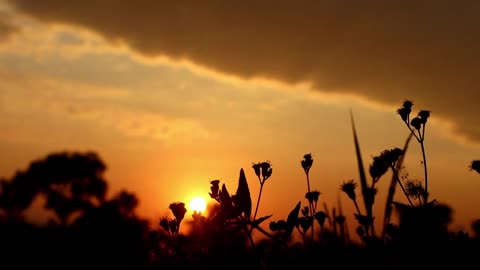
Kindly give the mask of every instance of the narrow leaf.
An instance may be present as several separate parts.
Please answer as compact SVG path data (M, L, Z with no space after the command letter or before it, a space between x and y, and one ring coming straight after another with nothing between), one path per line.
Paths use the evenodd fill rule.
M238 183L238 187L236 193L232 198L236 208L239 213L239 214L244 213L245 217L248 219L250 219L252 207L252 203L249 189L245 174L243 168L240 170L240 174Z
M367 186L367 181L364 167L359 144L354 122L353 115L352 111L350 111L351 121L353 133L355 148L358 166L360 181L362 193L364 200L364 202L367 212L368 215L371 215L371 211L370 207L366 207L368 206L368 199L366 195L368 184Z
M232 218L236 215L234 206L232 202L232 200L228 191L225 185L223 183L222 188L219 196L220 198L220 210L223 218L226 219Z
M287 218L287 223L288 227L286 231L287 234L291 234L298 221L298 217L301 205L301 201L299 201L295 207L289 214Z
M259 225L264 221L271 217L273 215L267 215L269 216L264 216L257 219L253 221L253 225L257 226L258 225Z

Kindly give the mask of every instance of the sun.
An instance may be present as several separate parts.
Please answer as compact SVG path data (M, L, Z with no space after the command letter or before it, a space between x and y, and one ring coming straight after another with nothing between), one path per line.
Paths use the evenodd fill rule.
M207 204L205 199L201 197L195 197L190 201L189 205L191 210L193 211L200 212L204 212L206 208Z

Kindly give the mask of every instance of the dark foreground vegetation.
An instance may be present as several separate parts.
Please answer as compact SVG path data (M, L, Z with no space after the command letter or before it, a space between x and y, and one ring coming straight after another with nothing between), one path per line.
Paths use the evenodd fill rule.
M372 159L368 168L364 168L353 119L352 128L359 174L356 178L345 182L339 187L355 207L356 213L352 216L343 216L341 207L331 208L317 204L321 193L310 186L309 173L314 164L312 154L306 154L298 160L305 173L306 195L299 200L292 198L292 211L282 220L272 220L270 216L257 216L264 186L272 175L272 167L268 161L253 164L252 169L258 178L259 194L252 196L243 168L241 168L237 187L228 187L219 180L212 180L206 191L215 203L206 216L196 212L192 214L189 234L180 234L180 226L185 226L187 210L183 202L174 202L169 205L172 217L161 217L153 227L135 212L138 201L136 195L124 190L107 198L108 185L103 176L106 166L96 153L63 152L50 154L45 158L33 161L25 171L19 171L10 179L0 179L0 269L221 269L283 269L334 268L399 269L433 267L477 267L480 254L480 220L471 222L473 235L460 231L449 231L452 209L429 195L429 183L425 145L425 132L430 112L425 110L412 114L413 102L406 100L397 112L409 132L405 145L383 151ZM403 160L412 142L418 144L422 151L424 174L415 181L404 175ZM47 225L31 224L25 218L34 203L40 202L51 217ZM382 178L390 183L385 202L376 201L377 183ZM373 215L373 204L380 204L384 209L383 221L379 222ZM360 241L353 241L346 224L353 226ZM472 171L480 172L480 161L474 160L469 166ZM391 221L395 215L397 223Z

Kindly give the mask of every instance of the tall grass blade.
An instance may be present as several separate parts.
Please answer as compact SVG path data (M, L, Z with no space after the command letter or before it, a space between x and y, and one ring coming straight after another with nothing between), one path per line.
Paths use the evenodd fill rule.
M390 222L392 210L392 204L394 197L396 189L397 181L398 174L393 173L388 192L386 200L386 203L384 215L384 222L383 226L382 239L384 239L386 234L386 229L388 225ZM408 136L403 148L403 153L400 157L396 164L395 169L396 172L398 173L403 165L403 162L410 142L413 136L413 133L409 133L409 136Z
M364 167L359 144L354 122L353 115L352 111L350 111L351 121L353 133L355 148L358 166L360 181L361 188L365 206L367 211L367 215L371 216L371 210L369 206L368 208L368 200L366 194L368 186L367 185L367 181Z

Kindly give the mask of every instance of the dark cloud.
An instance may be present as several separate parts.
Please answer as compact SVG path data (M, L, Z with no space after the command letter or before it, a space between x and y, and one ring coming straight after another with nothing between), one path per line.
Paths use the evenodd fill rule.
M0 10L0 42L4 42L8 40L13 34L19 31L19 28L12 23L10 19L11 19L7 14L3 13Z
M480 142L480 128L477 124L477 118L480 114L479 100L480 96L480 1L317 1L227 1L217 0L163 1L139 0L135 1L97 0L68 1L60 0L11 0L10 2L22 12L44 21L73 24L89 28L111 40L125 42L139 52L148 56L166 55L174 59L189 59L200 65L222 72L248 78L261 76L280 80L290 83L310 81L318 90L352 93L388 104L400 104L406 98L415 100L420 109L431 109L433 117L439 116L456 121L456 131L476 142Z

